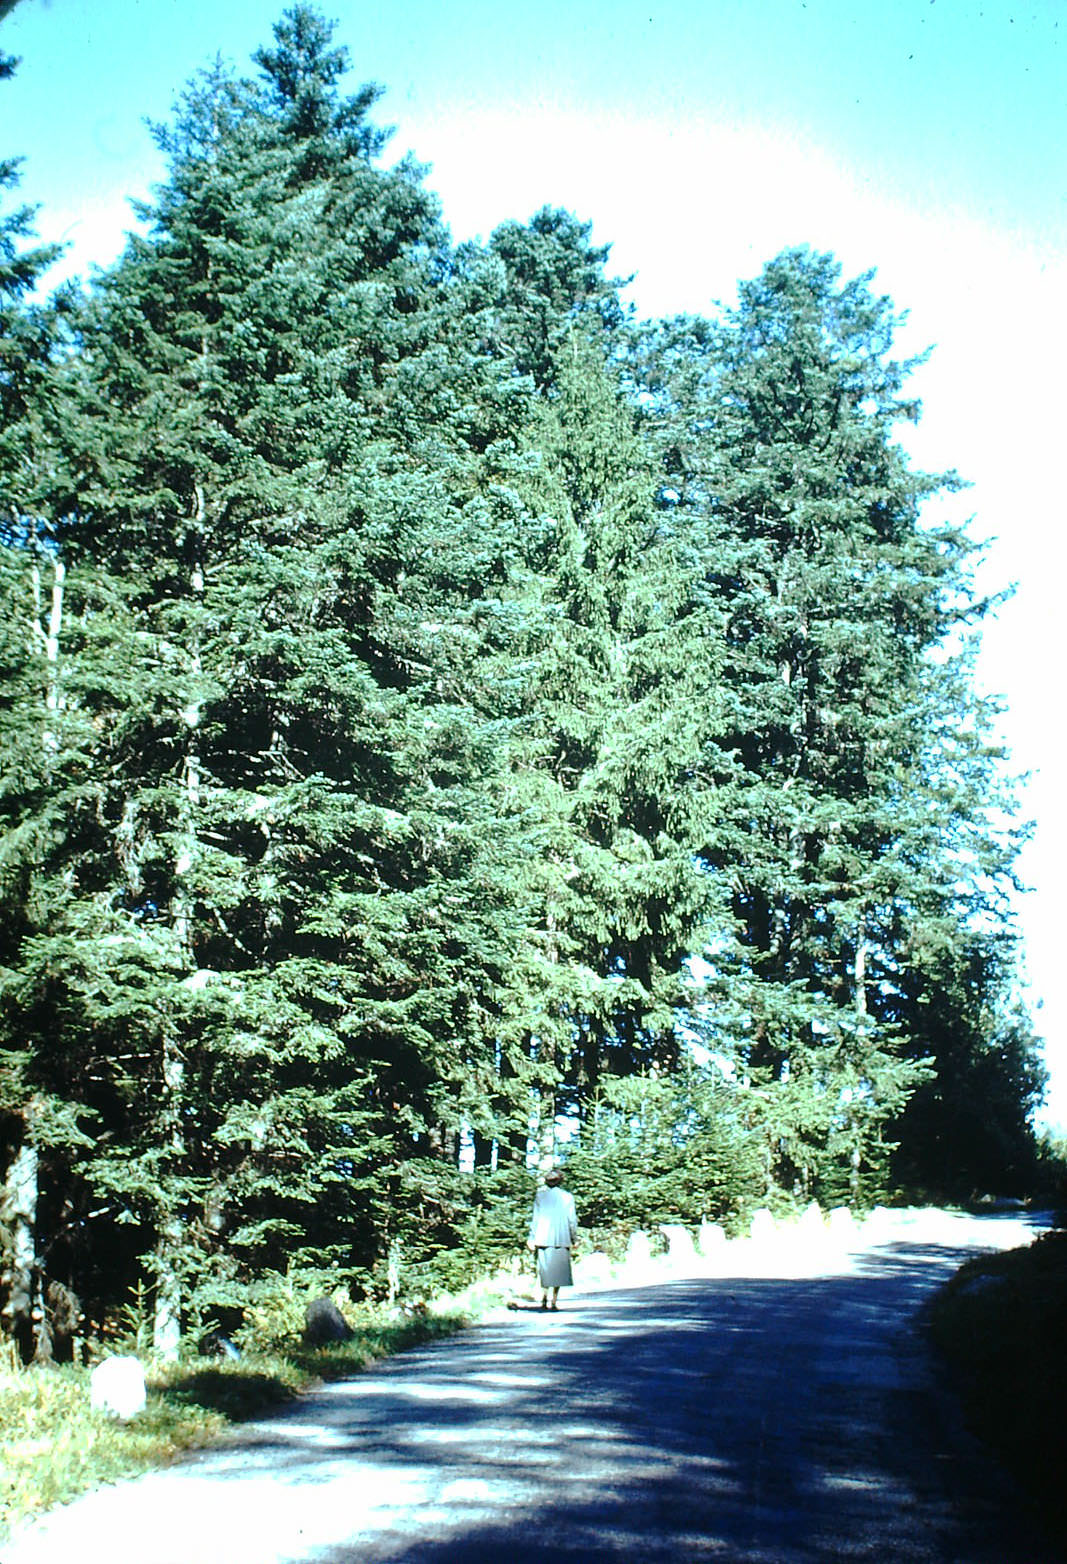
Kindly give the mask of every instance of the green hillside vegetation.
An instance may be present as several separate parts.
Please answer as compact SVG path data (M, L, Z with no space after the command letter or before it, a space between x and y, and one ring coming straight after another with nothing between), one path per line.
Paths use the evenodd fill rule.
M0 1202L2 1329L23 1364L50 1356L50 1286L74 1291L89 1341L106 1341L132 1294L150 1298L152 1353L170 1363L215 1326L234 1333L280 1288L404 1305L491 1271L521 1244L536 1165L566 1159L584 1221L609 1246L642 1222L742 1222L751 1209L1025 1192L1037 1167L1031 1115L1043 1086L1037 1043L1021 1006L1009 899L1022 829L991 706L971 680L977 631L991 606L974 588L975 544L944 516L957 475L916 472L898 437L921 414L893 344L900 317L869 274L845 280L834 257L795 247L774 258L713 318L636 319L588 223L553 207L457 246L416 163L385 164L374 86L347 91L348 55L315 9L289 8L242 76L217 63L193 79L157 135L169 171L114 266L45 300L37 287L54 253L33 243L33 209L14 204L0 220ZM0 185L14 192L18 159L0 164Z

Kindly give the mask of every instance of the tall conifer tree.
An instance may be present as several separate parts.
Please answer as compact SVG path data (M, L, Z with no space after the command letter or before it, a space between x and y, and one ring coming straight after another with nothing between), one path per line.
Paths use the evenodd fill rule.
M795 250L772 262L722 321L668 321L632 331L589 225L551 207L456 252L411 160L383 169L374 85L345 96L346 54L314 8L287 10L247 82L216 66L196 79L159 135L169 172L122 259L65 313L63 353L53 351L58 314L28 301L49 252L31 249L25 209L0 224L0 373L2 884L10 911L0 943L0 1140L7 1176L8 1322L26 1332L44 1269L108 1300L143 1267L154 1277L157 1346L286 1267L377 1289L454 1237L472 1187L459 1162L526 1164L531 1126L549 1151L560 1109L581 1122L584 1176L612 1210L604 1171L658 1146L672 1173L640 1206L657 1221L677 1199L735 1202L761 1145L766 1189L860 1199L882 1186L897 1122L906 1177L1021 1164L1036 1075L1032 1039L1013 1009L1004 901L1017 835L963 644L984 609L971 590L967 538L922 516L946 479L914 473L894 439L895 421L918 415L892 348L896 317L864 277L843 285L833 258ZM997 1109L979 1135L973 1105L989 1091Z
M147 216L151 226L99 286L83 320L69 423L68 495L82 519L67 540L73 556L100 560L131 583L123 602L132 664L129 697L103 720L97 811L104 825L104 855L82 893L97 910L54 930L51 960L67 944L52 1021L69 1009L110 1034L97 1095L107 1125L88 1177L112 1198L112 1213L154 1236L158 1345L169 1350L190 1295L200 1310L264 1266L335 1263L364 1276L388 1246L403 1160L452 1140L481 1053L494 1051L492 1032L510 937L504 850L480 778L497 764L494 725L474 707L469 629L478 565L469 556L477 454L462 418L441 419L446 354L464 342L472 376L497 377L453 319L447 238L413 168L376 169L381 136L366 120L374 89L344 100L336 88L346 60L313 10L297 5L275 29L276 48L260 52L263 88L212 71L195 83L161 137L171 174Z
M949 779L965 752L976 754L982 711L945 647L982 609L970 593L966 537L920 521L920 505L955 478L914 473L894 437L894 423L919 415L903 390L910 366L890 357L896 317L865 276L843 286L833 258L796 250L782 255L740 291L740 304L719 326L682 321L653 335L644 383L657 414L668 481L709 551L707 584L723 612L732 726L707 756L707 772L718 778L722 819L704 849L711 872L731 883L739 948L716 955L723 1015L730 1017L768 1142L768 1175L798 1189L860 1194L865 1180L885 1178L889 1126L926 1070L920 1051L902 1046L898 993L909 933L924 906L947 908L964 867L953 841L1002 874L1011 859L992 860L990 777L963 793Z
M554 368L555 392L543 404L530 435L540 463L527 491L541 580L541 645L527 697L530 715L520 761L531 810L542 836L539 933L547 1009L533 1041L539 1060L550 1062L563 1094L560 1105L593 1116L602 1077L672 1066L678 1052L674 1018L681 999L685 960L705 939L711 884L697 863L708 799L694 782L701 749L718 718L716 626L700 601L692 558L663 499L638 419L605 359L605 339L573 331Z
M40 491L47 466L48 429L57 326L55 308L33 298L45 272L60 252L58 246L33 244L35 208L22 204L0 217L0 611L0 894L6 914L0 941L0 1166L4 1179L0 1205L3 1318L25 1356L48 1350L41 1328L42 1194L42 1160L80 1135L63 1097L43 1088L33 1047L6 1015L5 999L19 983L17 968L21 941L45 922L52 902L47 870L57 844L65 837L71 778L64 751L61 647L65 628L65 568L55 528L39 510ZM20 159L0 160L0 191L14 190L20 181ZM18 61L0 54L0 81L11 78Z

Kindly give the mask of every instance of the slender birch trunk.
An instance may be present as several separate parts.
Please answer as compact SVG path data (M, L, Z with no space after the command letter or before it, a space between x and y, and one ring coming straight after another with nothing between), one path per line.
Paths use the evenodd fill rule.
M544 1169L553 1166L556 1150L556 1094L548 1088L542 1087L539 1101L540 1122L538 1139L540 1163Z
M869 947L865 931L862 926L858 934L854 960L854 1006L857 1017L861 1019L866 1018L868 1011L866 989L866 961Z
M533 1153L541 1169L545 1170L553 1164L556 1150L556 1084L555 1059L548 1060L549 1045L544 1036L531 1038L529 1046L531 1063L534 1067L534 1077L531 1092L527 1156ZM545 954L552 963L559 963L556 918L550 910L546 916L547 945Z

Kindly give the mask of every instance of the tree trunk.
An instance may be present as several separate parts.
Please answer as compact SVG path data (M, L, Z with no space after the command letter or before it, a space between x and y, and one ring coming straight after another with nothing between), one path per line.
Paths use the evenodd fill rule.
M61 706L59 671L59 652L64 602L66 564L57 556L42 550L42 557L51 562L52 580L46 620L44 605L45 592L42 566L39 559L32 565L32 585L34 605L33 628L34 641L43 651L45 659L45 707L47 715L42 740L46 754L55 754L59 741L54 722Z
M546 1085L535 1087L530 1122L530 1138L539 1168L544 1171L554 1164L556 1145L556 1099L554 1090Z
M32 1102L23 1109L23 1140L8 1169L0 1202L0 1217L4 1230L6 1300L2 1317L5 1331L15 1340L22 1361L50 1356L37 1253L37 1214L39 1191L39 1154L31 1132ZM59 746L56 720L60 707L59 653L64 604L65 564L54 552L41 548L31 567L32 608L32 643L43 653L45 661L44 694L45 711L41 737L46 769L50 769ZM51 566L51 582L46 614L44 572L45 562Z
M8 1169L0 1209L7 1252L4 1277L7 1295L3 1310L4 1330L15 1340L21 1359L27 1363L32 1357L36 1346L34 1322L36 1259L36 1224L39 1184L39 1159L36 1146L25 1138Z
M866 964L868 945L864 924L862 922L857 937L854 964L854 1007L857 1018L862 1021L868 1015L866 989ZM855 1112L850 1119L852 1142L849 1163L849 1180L850 1202L854 1208L859 1204L861 1193L862 1148L860 1127Z
M854 962L854 1002L855 1012L858 1017L866 1017L868 1012L866 990L866 961L869 946L862 926L858 934Z
M182 1290L180 1261L184 1230L176 1186L179 1169L186 1149L182 1118L185 1095L185 1065L178 1039L168 1024L164 1035L161 1067L163 1096L160 1112L160 1128L169 1144L170 1177L164 1169L162 1181L164 1191L158 1218L155 1260L156 1282L153 1333L153 1349L163 1361L173 1361L178 1357L181 1335ZM200 715L198 694L194 695L184 715L190 731L183 776L182 829L174 870L175 884L172 907L174 929L190 974L195 968L192 935L193 893L188 878L195 861L196 815L200 800L200 766L195 735ZM199 674L199 648L193 647L193 681ZM193 591L202 590L202 576L197 566L193 574Z
M185 1097L185 1064L178 1039L168 1030L163 1042L162 1081L164 1097L160 1115L161 1128L169 1140L171 1177L164 1176L164 1195L159 1215L155 1256L156 1286L153 1337L153 1349L165 1362L176 1359L180 1347L183 1297L181 1260L185 1234L176 1185L186 1149L182 1118ZM198 736L201 713L200 679L202 670L199 639L195 634L190 647L190 697L182 714L188 733L182 780L181 818L171 907L174 930L189 974L196 970L193 934L194 892L191 879L198 849L197 822L201 798L201 765ZM203 541L207 510L201 485L195 487L194 536L196 540L189 584L193 601L200 601L204 592Z
M180 1347L182 1295L180 1258L184 1231L175 1193L164 1194L158 1227L155 1260L156 1279L153 1333L153 1350L164 1361L175 1361ZM161 1129L168 1135L172 1157L176 1163L185 1151L181 1120L185 1066L169 1033L164 1042L163 1081L165 1097L161 1118ZM168 1181L164 1175L164 1189Z
M180 1349L182 1292L179 1264L183 1227L180 1217L166 1217L160 1228L155 1255L156 1269L155 1303L153 1325L153 1350L162 1361L172 1362L177 1359Z

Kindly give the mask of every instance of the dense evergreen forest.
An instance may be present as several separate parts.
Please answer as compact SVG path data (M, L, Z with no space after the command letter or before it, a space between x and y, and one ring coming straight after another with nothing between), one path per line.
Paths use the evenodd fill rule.
M775 257L715 318L636 319L587 223L553 207L501 225L486 243L454 244L417 164L385 165L373 86L346 96L347 54L316 10L294 4L244 78L217 64L196 77L157 136L170 172L114 266L43 301L38 282L55 252L34 242L33 209L17 205L18 159L0 165L10 199L0 227L0 1110L5 1326L32 1355L49 1280L71 1285L96 1323L145 1289L160 1350L280 1288L342 1283L356 1295L415 1297L517 1247L537 1163L564 1157L585 1221L602 1236L629 1223L734 1218L756 1206L1009 1189L1027 1177L1042 1070L1017 991L1009 896L1019 835L1007 772L970 672L982 615L970 539L938 516L956 475L913 471L897 433L920 415L893 344L900 318L868 274L848 282L831 256L800 248Z

